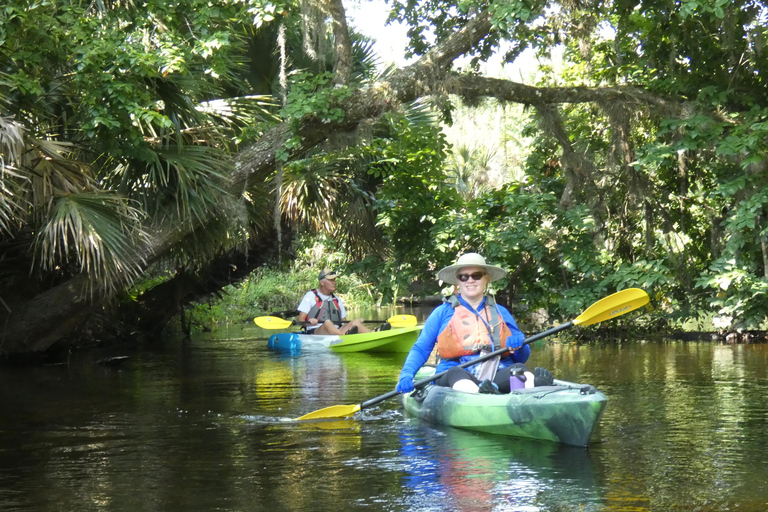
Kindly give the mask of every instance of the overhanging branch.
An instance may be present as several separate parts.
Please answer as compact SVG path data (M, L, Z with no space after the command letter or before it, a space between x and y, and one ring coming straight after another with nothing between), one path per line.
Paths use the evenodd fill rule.
M475 100L485 97L491 97L502 101L532 105L541 104L583 103L616 101L627 105L646 106L668 113L680 112L685 102L681 99L661 96L637 87L629 86L601 87L535 87L507 80L479 76L455 75L446 80L445 86L446 90L469 100Z

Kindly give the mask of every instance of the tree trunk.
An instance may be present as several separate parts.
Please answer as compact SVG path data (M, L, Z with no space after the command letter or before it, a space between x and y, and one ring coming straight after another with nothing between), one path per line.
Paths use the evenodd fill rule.
M334 53L335 58L333 71L335 84L347 84L351 75L352 63L352 47L346 20L345 11L341 0L327 0L329 13L332 19L332 29L334 37L335 50Z

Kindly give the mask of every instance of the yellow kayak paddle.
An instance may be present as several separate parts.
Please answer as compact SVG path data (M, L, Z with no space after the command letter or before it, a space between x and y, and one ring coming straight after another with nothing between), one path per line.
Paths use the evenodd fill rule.
M637 288L630 288L613 294L600 300L592 305L575 319L524 339L523 346L576 325L586 326L615 318L643 306L649 302L649 297L644 290ZM297 420L312 420L350 417L360 410L398 395L397 391L393 390L385 394L355 405L338 405L325 408L300 416ZM504 347L468 362L457 365L463 368L474 365L497 356L503 356L511 349ZM448 371L443 371L423 380L414 383L414 388L420 388L442 377Z
M289 320L274 316L262 316L254 318L254 323L259 327L264 329L275 330L285 329L294 325L308 325L308 322L299 322L295 320ZM413 315L394 315L386 320L394 328L399 328L412 327L417 325L417 318ZM386 321L380 320L376 321L372 320L365 320L364 323L383 323Z

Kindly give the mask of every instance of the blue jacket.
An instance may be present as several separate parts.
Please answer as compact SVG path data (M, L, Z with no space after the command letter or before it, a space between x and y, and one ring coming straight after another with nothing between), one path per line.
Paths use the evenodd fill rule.
M428 317L418 338L407 357L400 374L400 378L407 377L413 378L418 370L424 365L429 358L436 344L438 336L446 327L455 312L450 303L446 302L434 310ZM507 347L518 347L523 342L524 337L511 314L505 307L499 305L498 309L503 319L509 328L512 334L506 341ZM530 345L525 345L510 355L501 359L499 363L499 369L513 364L526 362L531 352ZM467 361L477 358L479 355L462 356L458 361L454 359L440 361L435 372L444 371ZM471 311L472 307L459 296L460 303ZM485 306L485 297L479 306L478 310L482 310Z

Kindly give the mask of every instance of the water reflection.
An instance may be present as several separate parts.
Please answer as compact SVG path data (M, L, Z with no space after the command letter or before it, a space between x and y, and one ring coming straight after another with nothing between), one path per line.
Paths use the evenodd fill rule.
M555 508L564 509L592 510L599 505L589 453L586 449L539 441L514 439L464 431L447 427L428 427L416 425L402 429L400 454L410 462L407 472L403 479L404 485L411 490L411 497L408 501L409 510L446 510L469 511L502 510L549 510Z

